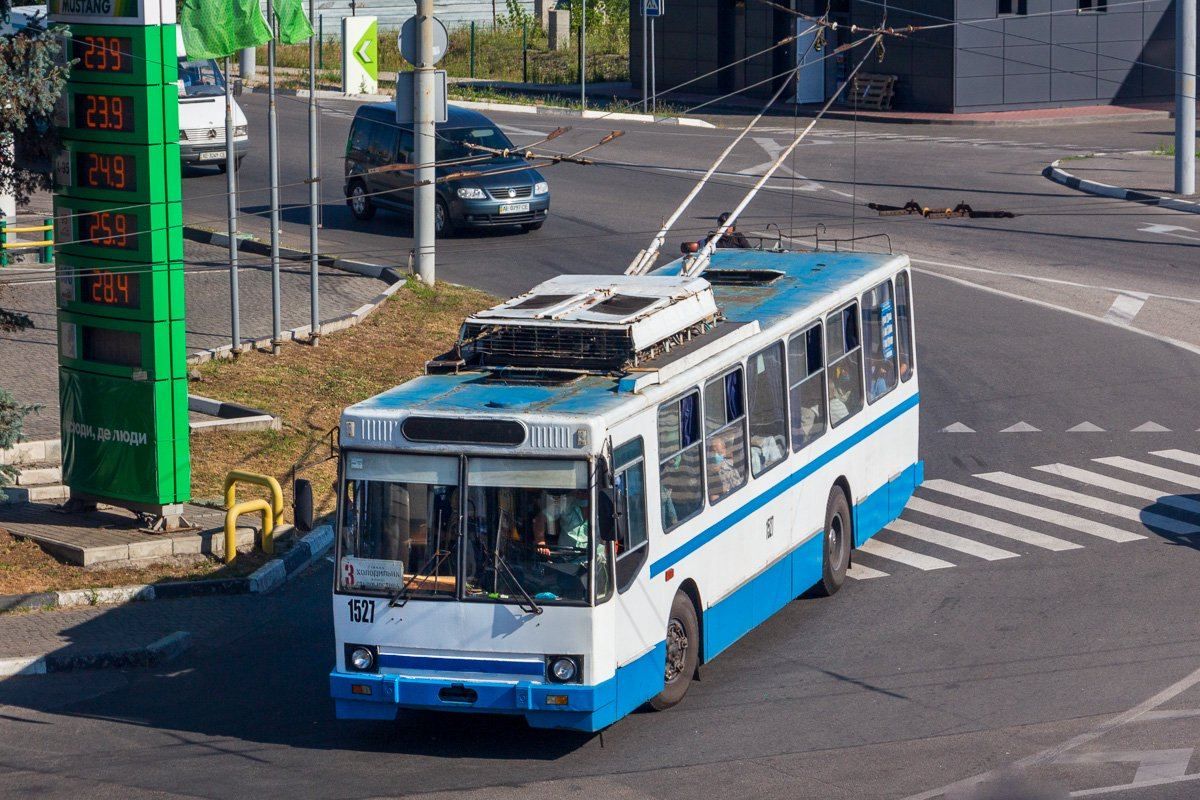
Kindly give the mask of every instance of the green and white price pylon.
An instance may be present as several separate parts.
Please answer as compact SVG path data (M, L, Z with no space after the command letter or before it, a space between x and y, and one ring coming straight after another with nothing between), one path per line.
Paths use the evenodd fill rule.
M164 528L177 527L190 494L180 156L178 140L178 62L175 0L50 0L50 21L69 27L64 56L75 62L55 116L64 144L55 166L55 230L63 479L71 491L71 506L83 510L103 502L153 514Z

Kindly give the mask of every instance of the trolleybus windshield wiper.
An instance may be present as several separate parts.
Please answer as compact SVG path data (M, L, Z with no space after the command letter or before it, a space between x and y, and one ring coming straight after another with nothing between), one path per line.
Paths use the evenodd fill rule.
M519 607L524 611L537 615L541 614L543 610L526 590L511 570L502 555L497 551L495 555L495 562L498 566L502 567L504 572L523 598L523 602L518 603Z
M411 597L410 590L413 584L426 578L431 574L437 575L441 565L451 554L452 550L442 550L438 547L427 561L423 567L406 580L402 587L389 598L389 608L396 607L403 607ZM436 531L441 531L441 517L439 513ZM440 543L440 534L437 539ZM436 576L435 578L435 591L436 589Z

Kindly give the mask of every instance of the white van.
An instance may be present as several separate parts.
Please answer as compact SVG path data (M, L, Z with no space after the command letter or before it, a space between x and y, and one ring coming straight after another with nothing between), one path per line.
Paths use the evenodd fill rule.
M190 60L185 55L182 33L177 30L180 78L179 107L179 136L182 161L186 164L213 164L223 171L226 167L225 112L225 77L214 59ZM235 168L240 168L241 162L249 148L248 126L244 113L235 100L233 104L234 130ZM240 81L235 87L235 92L240 94Z

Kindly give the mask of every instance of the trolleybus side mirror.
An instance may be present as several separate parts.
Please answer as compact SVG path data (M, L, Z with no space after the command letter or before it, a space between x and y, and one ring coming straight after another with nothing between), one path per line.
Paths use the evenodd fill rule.
M293 508L295 525L302 533L309 533L314 527L313 495L311 481L304 479L296 479L293 488Z
M614 482L610 465L607 458L601 457L596 461L596 469L597 497L598 501L597 510L598 531L601 542L612 542L617 541L618 529Z

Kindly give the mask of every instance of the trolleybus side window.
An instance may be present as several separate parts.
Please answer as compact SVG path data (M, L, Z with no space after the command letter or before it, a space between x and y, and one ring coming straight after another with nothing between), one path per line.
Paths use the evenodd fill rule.
M897 384L896 331L896 315L891 281L887 280L872 289L863 295L862 304L863 330L866 347L866 391L868 403L872 403L894 389Z
M648 548L647 524L645 500L645 467L642 438L638 437L614 449L614 483L618 514L622 523L618 526L616 570L616 582L619 591L624 591L629 587L647 558Z
M859 332L858 303L852 303L826 317L827 377L830 427L836 427L843 421L860 411L863 405L862 351Z
M660 501L663 530L668 532L703 509L702 438L700 434L700 399L698 391L694 391L659 407L658 424L660 471Z
M788 372L790 388L792 446L797 452L822 435L826 427L826 410L824 368L824 350L822 342L822 325L818 322L806 330L793 336L788 343Z
M913 347L909 279L907 272L900 272L896 278L896 292L897 312L896 316L897 330L897 340L899 360L899 372L901 381L907 381L914 374L913 355Z
M347 457L343 503L341 551L338 566L338 585L345 590L393 594L405 589L413 595L453 595L456 587L459 463L456 457L363 453L350 453Z
M783 461L787 453L787 422L782 342L779 342L750 357L748 361L749 391L749 417L752 473L756 477Z
M705 384L704 399L708 493L710 502L716 503L745 484L747 452L746 443L746 413L744 397L744 378L742 368L738 368Z

